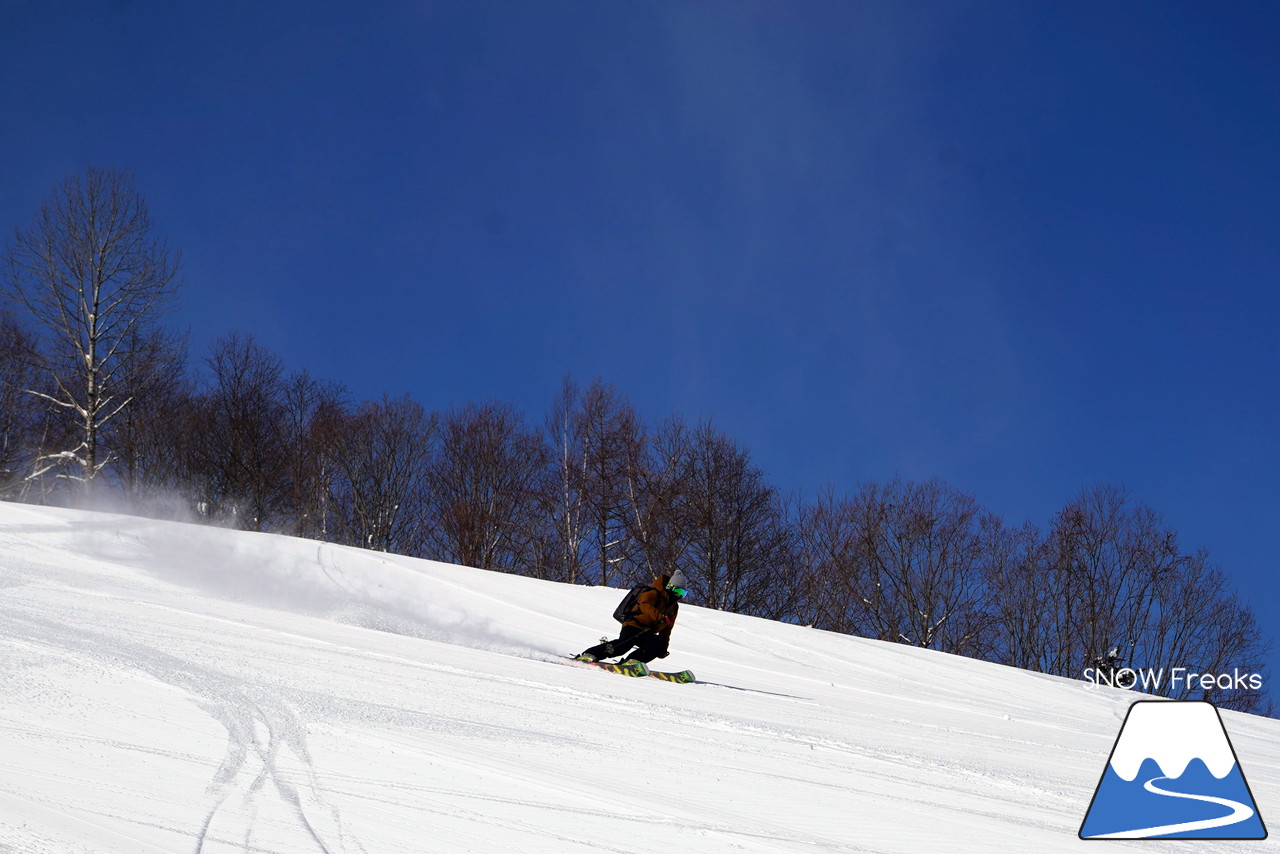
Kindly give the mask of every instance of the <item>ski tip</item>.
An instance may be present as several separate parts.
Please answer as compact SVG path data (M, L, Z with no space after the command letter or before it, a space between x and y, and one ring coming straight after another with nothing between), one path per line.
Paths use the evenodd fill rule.
M650 671L649 675L655 678L674 683L687 684L693 683L697 681L692 671L686 670L678 672L670 672Z

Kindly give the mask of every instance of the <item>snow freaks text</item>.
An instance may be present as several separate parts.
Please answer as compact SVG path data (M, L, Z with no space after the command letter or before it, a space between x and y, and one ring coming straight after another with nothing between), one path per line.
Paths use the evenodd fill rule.
M1193 690L1262 690L1263 676L1257 673L1243 673L1237 668L1229 673L1199 673L1184 667L1166 668L1117 668L1088 667L1084 671L1084 679L1098 685L1136 689L1144 692L1159 691L1167 685L1171 691Z

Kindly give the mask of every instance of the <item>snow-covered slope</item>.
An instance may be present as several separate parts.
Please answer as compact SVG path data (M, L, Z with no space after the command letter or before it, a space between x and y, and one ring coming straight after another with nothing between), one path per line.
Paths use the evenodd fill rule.
M568 586L285 538L0 503L0 852L312 852L378 854L397 852L1045 852L1070 850L1133 694L943 655L689 607L684 608L665 669L692 668L701 681L689 686L617 676L561 660L615 628L609 616L621 592ZM1224 712L1223 717L1264 819L1280 820L1280 722ZM1269 842L1195 842L1197 851L1273 850Z

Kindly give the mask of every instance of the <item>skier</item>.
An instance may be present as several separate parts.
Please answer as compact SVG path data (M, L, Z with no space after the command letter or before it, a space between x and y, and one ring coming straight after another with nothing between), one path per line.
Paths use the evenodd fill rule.
M1110 648L1106 653L1095 656L1090 662L1095 674L1094 679L1095 683L1107 684L1113 687L1131 688L1137 679L1130 672L1124 671L1120 666L1124 659L1122 655L1120 646L1116 645Z
M682 571L677 569L673 574L660 576L638 594L624 620L618 638L592 647L575 657L579 661L594 662L604 658L619 656L624 658L623 664L646 664L656 658L665 658L669 653L669 640L678 612L679 601L686 595L688 580Z

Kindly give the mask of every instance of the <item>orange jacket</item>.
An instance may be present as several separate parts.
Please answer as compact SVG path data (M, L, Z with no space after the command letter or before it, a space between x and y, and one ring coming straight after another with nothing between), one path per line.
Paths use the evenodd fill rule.
M679 599L665 588L670 576L664 575L654 580L651 588L639 593L635 600L635 614L622 624L644 629L653 629L656 636L669 637L678 613Z

